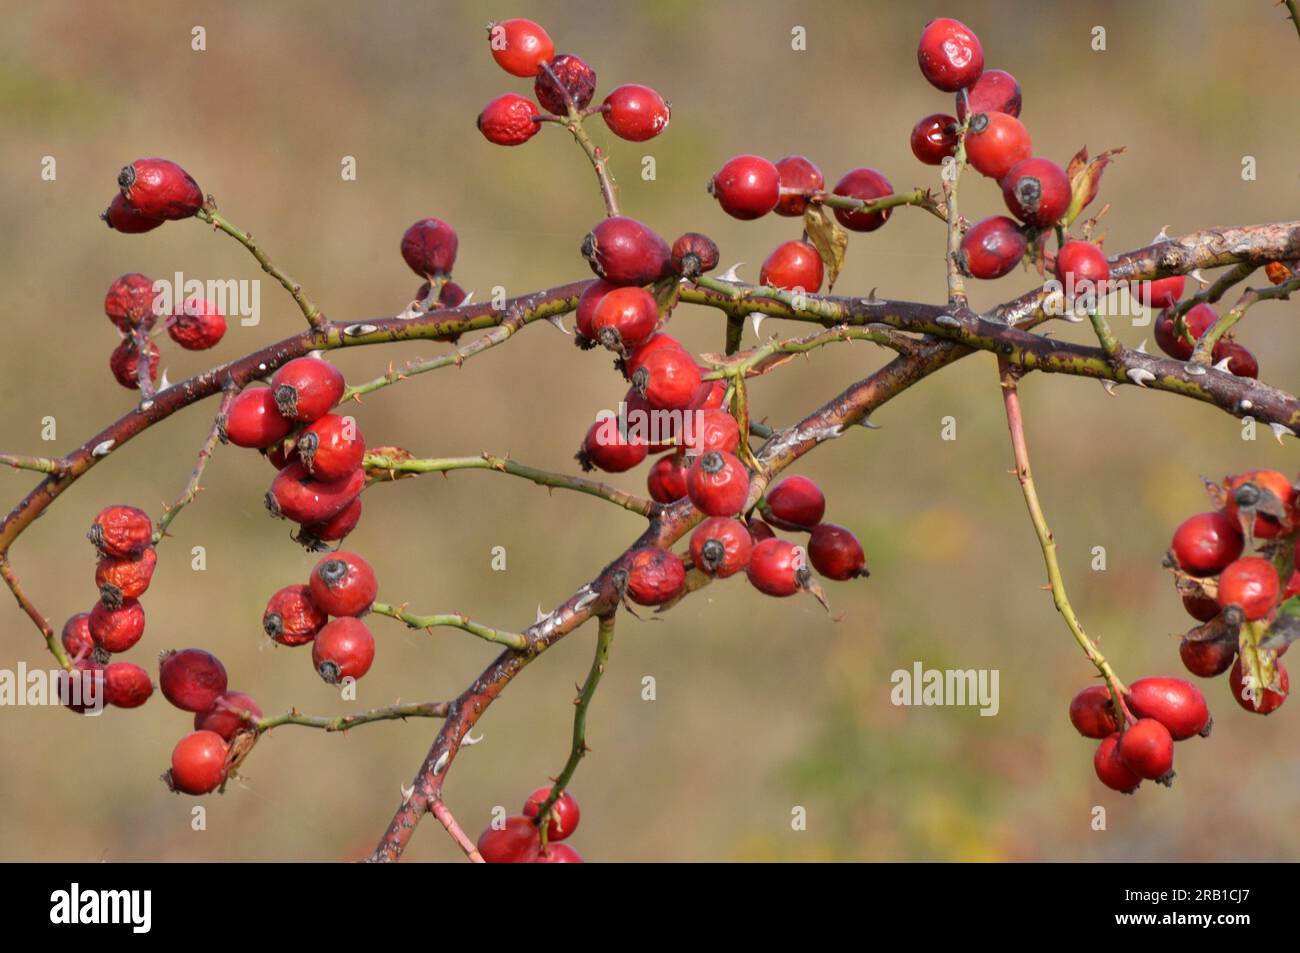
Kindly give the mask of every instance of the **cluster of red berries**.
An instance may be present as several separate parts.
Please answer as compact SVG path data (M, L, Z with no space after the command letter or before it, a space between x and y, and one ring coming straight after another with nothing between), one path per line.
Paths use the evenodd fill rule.
M568 844L560 843L575 831L580 819L580 811L577 802L567 790L562 792L550 809L546 833L548 842L542 847L539 811L553 790L549 785L535 790L525 801L522 814L507 817L501 827L489 826L480 835L476 847L486 863L583 863L583 857Z
M423 310L459 307L468 296L462 287L450 279L458 250L458 236L453 227L441 219L430 217L415 222L404 232L400 247L403 259L414 272L424 280L415 293L415 299ZM437 336L435 340L454 344L461 335L453 333Z
M520 18L489 24L488 35L492 56L503 69L514 76L534 80L534 91L541 108L527 97L507 92L488 103L477 118L478 130L492 143L509 146L519 145L533 137L541 127L543 112L572 121L587 111L596 90L596 73L579 55L555 53L554 44L544 29L534 21ZM658 135L670 122L671 106L654 89L638 84L626 84L611 91L597 110L613 134L630 141L645 141Z
M153 280L140 273L129 273L112 282L105 297L104 312L118 330L121 340L110 356L110 368L116 380L127 389L138 389L140 385L140 361L143 354L147 367L147 376L150 381L157 382L161 354L152 337L156 330L158 293ZM165 319L164 326L171 339L187 350L206 350L218 344L226 332L226 320L216 305L201 297L193 297L186 300Z
M1174 310L1183 291L1185 279L1182 275L1149 282L1144 287L1152 290L1140 292L1140 300L1161 310L1154 323L1154 337L1160 349L1170 356L1185 361L1192 357L1196 342L1219 318L1212 305L1203 302L1194 305L1183 314L1175 317ZM1214 343L1211 359L1217 364L1224 364L1231 373L1242 377L1257 378L1259 373L1258 361L1251 351L1226 334Z
M205 197L197 182L179 165L169 160L158 158L141 158L123 168L118 177L119 190L101 217L111 229L127 234L148 232L167 221L193 217L203 208Z
M328 684L336 684L346 678L359 679L371 668L375 653L375 640L370 630L360 618L368 612L376 597L378 589L375 573L367 561L356 553L336 552L321 559L314 568L306 585L291 585L278 590L269 600L262 618L264 632L278 644L293 647L312 643L313 667Z
M159 683L163 696L176 708L194 714L193 731L180 739L173 749L170 769L162 778L174 792L198 795L210 793L224 784L231 771L235 734L254 731L263 713L255 701L245 693L228 690L227 670L218 658L198 647L161 653Z
M1093 760L1098 779L1108 787L1123 793L1132 793L1146 779L1169 786L1173 778L1174 743L1198 735L1209 736L1212 720L1204 698L1197 688L1185 680L1169 677L1146 677L1134 682L1120 694L1118 712L1111 688L1105 685L1092 685L1078 692L1069 705L1069 718L1076 729L1082 736L1101 740Z
M1199 624L1184 635L1179 653L1189 672L1202 677L1214 677L1230 669L1229 682L1233 698L1247 711L1267 715L1282 705L1289 692L1289 675L1281 658L1290 646L1291 617L1286 604L1300 593L1300 559L1300 504L1295 485L1279 471L1263 469L1233 475L1209 489L1217 508L1189 517L1175 530L1167 563L1174 573L1184 608ZM1245 554L1249 543L1254 554Z

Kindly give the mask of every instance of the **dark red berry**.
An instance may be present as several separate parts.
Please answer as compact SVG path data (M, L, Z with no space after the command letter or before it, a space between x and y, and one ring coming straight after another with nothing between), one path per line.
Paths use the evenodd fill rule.
M688 472L687 483L688 494L694 506L706 515L727 517L735 515L741 511L747 501L749 489L749 474L743 463L732 454L721 451L709 451L696 459Z
M647 487L651 498L660 503L667 504L687 496L686 475L688 471L682 455L675 451L659 458L651 468L647 476Z
M322 359L308 356L291 360L276 371L271 380L271 387L276 404L281 414L291 420L303 423L314 421L329 411L342 397L345 387L344 376L335 366Z
M923 30L918 47L918 63L925 78L938 89L948 92L954 92L974 84L983 71L983 53L979 39L969 27L957 20L949 18L938 18L929 22Z
M646 355L631 376L632 383L645 397L650 407L655 410L682 410L688 407L701 385L701 372L693 357L683 350L661 347Z
M1171 779L1174 753L1171 733L1162 723L1152 718L1141 718L1124 730L1119 741L1119 755L1131 770L1142 778L1166 782Z
M769 489L760 508L766 521L777 528L794 531L808 531L822 520L825 510L825 496L814 481L801 475L785 477Z
M228 742L238 731L255 729L256 725L255 720L261 718L263 713L260 707L250 696L242 692L228 691L217 697L212 708L204 712L194 714L194 730L205 730L215 732ZM248 713L251 718L238 713Z
M282 441L292 428L292 423L279 412L271 387L249 387L239 393L234 399L220 423L220 433L224 440L237 446L258 449L268 448Z
M517 146L529 140L540 130L539 107L525 97L512 93L506 93L492 100L487 104L477 118L477 127L486 139L495 144L506 146Z
M140 273L130 273L120 277L111 284L106 295L104 305L105 313L122 332L128 333L137 325L151 326L155 317L154 304L158 294L155 290L153 280Z
M531 863L584 863L582 856L570 844L560 843L552 844L548 842L547 847L532 858Z
M67 654L73 658L80 656L87 656L94 650L94 641L89 630L89 613L82 613L73 614L65 623L61 635L61 642ZM683 476L682 489L682 495L686 494Z
M760 519L751 517L748 525L752 541L755 545L763 540L768 539L776 538L774 530Z
M1191 683L1181 679L1169 677L1146 677L1129 684L1126 700L1131 712L1140 718L1153 718L1165 727L1176 742L1198 735L1208 735L1211 724L1211 717L1202 693Z
M1027 241L1017 222L1005 216L994 216L982 220L968 229L962 239L958 260L963 271L974 278L989 280L1001 277L1011 272L1024 257L1027 246Z
M670 251L670 262L673 272L686 278L690 279L712 270L716 267L719 261L719 250L716 244L707 236L694 232L688 232L679 237L673 244Z
M759 218L776 209L780 196L780 175L775 165L768 160L756 155L742 155L730 159L711 179L709 191L718 201L724 212L738 219L750 220Z
M187 350L204 350L213 347L220 342L226 331L227 326L225 318L215 304L203 298L191 298L172 316L167 325L167 331L172 340Z
M204 650L192 648L163 653L160 659L160 688L169 702L179 709L191 712L204 712L212 707L218 697L227 690L227 673L219 659Z
M847 528L830 523L820 522L812 529L807 549L809 559L814 569L824 577L838 581L868 576L864 549L854 534Z
M86 657L76 662L70 672L60 670L57 677L58 699L62 705L79 714L92 710L101 710L105 702L104 667L92 658Z
M1108 289L1109 265L1104 253L1097 245L1083 241L1069 241L1062 246L1056 255L1055 272L1068 297L1083 295L1104 295Z
M1179 525L1173 536L1171 548L1180 568L1194 576L1215 576L1242 554L1244 541L1239 522L1225 511L1216 510L1192 516Z
M137 599L148 589L157 561L156 551L150 546L135 558L101 557L96 567L95 582L100 593L101 601L110 608L119 607L125 599Z
M1013 76L1005 71L996 68L983 71L974 84L967 89L965 95L958 90L956 97L957 120L964 120L967 113L967 99L969 99L969 111L973 114L984 112L1000 112L1016 117L1020 115L1022 104L1021 88Z
M580 820L580 809L572 794L566 790L557 798L550 811L547 829L548 842L560 841L571 835L576 829ZM552 786L538 787L528 798L523 805L523 815L530 818L538 817L541 806L550 795Z
M1208 678L1220 675L1232 666L1237 654L1237 645L1235 639L1224 638L1201 641L1193 641L1184 637L1180 644L1179 656L1189 672L1200 677ZM1211 603L1217 614L1218 605L1207 599Z
M365 448L365 442L357 427L355 419L349 416L326 414L306 427L297 439L296 451L306 470L318 480L331 481L345 478L362 465Z
M1220 575L1218 587L1218 601L1223 608L1236 604L1242 611L1247 621L1256 621L1265 618L1278 602L1280 583L1276 569L1270 561L1256 556L1247 556L1238 559L1226 567Z
M323 559L314 567L309 580L312 601L322 611L332 616L359 616L368 611L377 594L377 582L373 569L364 558L354 553L340 551Z
M543 70L537 74L534 86L535 96L542 107L554 115L567 115L568 109L566 95L572 100L577 110L583 110L590 104L595 91L597 80L595 71L580 57L570 54L561 54L552 59L550 72Z
M524 18L513 18L490 24L488 28L489 45L493 57L499 66L512 75L527 78L537 75L542 70L542 64L551 61L554 56L554 45L545 30L535 22Z
M633 440L620 431L617 417L612 415L599 418L590 428L577 457L584 470L598 469L613 473L623 472L640 464L646 457L648 448L645 443Z
M1278 689L1266 688L1261 691L1256 687L1247 697L1242 659L1238 657L1230 672L1229 681L1231 693L1240 706L1248 712L1267 715L1279 708L1284 702L1289 694L1289 675L1284 663L1280 659L1275 662Z
M658 606L669 602L679 594L685 582L685 569L681 560L674 552L653 546L636 550L626 562L626 594L632 601L644 606Z
M333 517L321 522L303 524L296 540L311 551L319 551L325 548L324 543L340 541L352 532L358 524L362 513L362 498L357 496Z
M695 568L707 575L718 578L728 577L746 568L751 558L753 543L748 527L734 518L723 517L712 517L703 521L693 532L690 541L690 551Z
M412 271L422 278L442 277L450 274L454 266L458 250L458 236L454 229L446 222L437 218L429 217L417 221L408 228L401 239L401 255Z
M1071 701L1069 708L1070 722L1083 737L1105 739L1119 730L1120 723L1115 711L1109 687L1103 685L1091 685L1079 691Z
M262 619L264 632L275 641L286 646L298 646L311 641L328 620L326 613L316 605L312 598L309 585L290 585L279 590L269 600Z
M132 506L117 504L105 508L97 515L87 536L101 556L117 558L136 558L152 545L153 527L150 518L144 511Z
M313 664L323 680L330 684L336 684L346 678L360 679L371 667L375 652L374 638L367 626L357 618L343 617L332 620L320 630L313 641L312 654Z
M1116 732L1103 739L1100 743L1094 757L1094 766L1097 776L1107 787L1125 794L1132 794L1141 783L1142 778L1126 765L1119 752L1120 734Z
M637 220L624 216L612 216L599 222L584 239L581 246L581 252L596 275L618 285L644 285L656 281L670 271L670 249L666 242L652 229Z
M779 179L780 197L774 211L779 215L790 217L803 216L807 206L807 197L809 193L822 191L825 185L823 174L817 165L803 155L790 155L779 159L775 164Z
M105 703L121 708L134 708L143 705L152 694L154 686L147 672L135 663L121 661L108 664L103 671Z
M610 130L616 135L626 140L639 142L651 139L661 133L669 124L671 113L670 105L654 90L643 85L630 84L616 87L602 103L602 116Z
M1014 116L997 112L979 112L972 117L966 139L966 154L970 165L987 177L999 180L1004 176L1019 162L1032 156L1032 145L1030 135L1022 123Z
M365 471L358 468L344 478L334 481L322 481L312 478L300 461L295 461L277 473L266 496L265 503L272 515L306 525L327 521L338 514L358 496L365 484Z
M477 848L485 863L506 863L531 862L540 852L540 833L537 825L527 816L517 815L506 818L501 828L490 826L483 831L477 841Z
M940 166L944 159L955 154L957 143L957 122L954 117L944 114L932 114L921 118L913 128L910 138L911 149L916 158L926 164Z
M120 385L128 389L139 389L139 368L140 350L134 338L127 338L119 343L110 356L110 370ZM152 340L146 338L144 344L148 368L148 379L156 383L160 362L160 352Z
M1217 319L1217 315L1210 305L1202 303L1191 308L1183 316L1183 325L1192 338L1190 342L1179 332L1172 313L1167 310L1162 310L1155 320L1154 334L1157 344L1166 354L1183 361L1190 359L1194 350L1194 341L1200 338Z
M1202 623L1207 622L1215 618L1220 614L1221 608L1216 599L1197 593L1184 593L1181 597L1185 609L1193 618Z
M110 204L100 216L109 228L124 234L136 234L151 231L164 223L163 219L144 215L130 205L122 193L118 192L113 198Z
M1161 309L1171 307L1177 303L1182 295L1185 283L1185 277L1180 275L1148 281L1139 281L1130 284L1130 290L1139 302L1150 307Z
M221 786L226 776L225 763L229 753L227 742L217 733L207 730L200 730L185 736L174 747L171 758L171 768L167 775L167 781L173 791L194 795L208 794Z
M1051 160L1040 158L1028 158L1016 163L1001 181L1003 196L1008 208L1014 216L1027 224L1039 226L1049 226L1055 224L1067 210L1071 199L1071 186L1065 171Z
M766 259L760 269L760 283L785 290L815 293L820 290L824 275L824 265L820 254L811 243L800 240L791 240L777 246Z
M1258 361L1250 351L1236 341L1221 339L1215 345L1212 356L1215 364L1220 364L1226 360L1228 371L1236 376L1253 379L1258 378L1259 370Z
M191 217L199 211L204 202L203 192L193 178L176 163L160 158L139 159L123 168L118 177L118 184L129 205L143 215L156 219L173 220Z
M753 547L747 573L750 583L761 592L776 597L789 597L806 587L811 577L811 572L806 563L806 556L803 549L779 538L764 539Z
M713 451L719 451L734 454L738 449L740 442L739 424L727 411L720 408L704 408L691 415L687 422L691 427L683 442L684 451L688 457L695 457Z
M659 321L658 304L652 294L640 287L630 286L617 288L604 295L597 307L592 322L596 340L604 346L613 350L636 348L642 344L654 333Z
M834 194L862 200L876 199L892 193L892 186L884 175L871 168L859 168L849 172L835 185ZM837 219L845 227L853 231L869 232L881 227L889 218L891 210L869 211L836 208L834 212Z

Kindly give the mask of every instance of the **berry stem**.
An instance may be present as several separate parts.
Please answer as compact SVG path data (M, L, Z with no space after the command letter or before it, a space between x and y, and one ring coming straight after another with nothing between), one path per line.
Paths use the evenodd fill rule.
M136 373L136 384L141 396L142 402L149 402L155 394L150 357L150 350L152 346L152 341L148 331L138 325L129 333L136 351L137 360Z
M1057 557L1054 537L1049 527L1037 493L1030 465L1018 392L1018 372L1000 361L1001 385L1016 467L1015 471L1042 551L1055 607L1062 616L1076 641L1110 688L1113 702L1129 723L1134 720L1124 701L1124 686L1095 644L1086 634L1069 600Z
M894 193L870 199L863 199L840 195L822 190L809 190L805 191L781 189L782 195L798 193L808 202L834 208L856 211L878 211L906 206L913 206L923 209L943 221L947 222L947 210L944 204L936 200L928 189L918 189L902 193Z
M466 855L467 859L472 863L485 863L475 844L464 832L440 796L431 806L431 813L435 816ZM543 845L545 835L543 832Z
M570 754L560 774L555 778L550 794L540 806L536 821L539 826L542 847L546 846L550 814L554 805L566 789L583 758L590 749L586 742L586 725L589 708L607 663L615 631L615 612L600 616L595 653L588 674L574 702L575 706Z
M918 342L890 328L877 325L858 327L838 325L803 337L779 340L775 339L750 349L730 355L724 360L711 360L706 354L701 360L713 369L702 376L704 380L732 379L760 376L786 364L791 356L807 352L834 343L845 341L870 341L903 353L915 348Z
M970 116L968 110L967 117L960 125L957 131L957 141L953 161L942 166L941 181L945 200L947 228L947 253L946 257L947 273L948 301L950 306L964 309L968 306L959 256L963 231L958 205L958 193L959 181L966 164L965 138L969 127Z
M415 474L470 469L492 470L523 478L541 486L572 490L601 498L643 516L651 516L657 508L654 502L628 493L603 483L581 477L547 471L520 464L506 457L484 454L478 457L406 459L370 454L364 458L364 466L369 470L388 474L387 479L398 479L397 473Z
M1242 262L1218 276L1214 282L1199 292L1177 303L1170 312L1177 328L1183 329L1180 333L1188 343L1193 345L1197 342L1187 334L1182 318L1190 309L1201 303L1217 303L1229 289L1251 275L1259 266L1251 262Z
M1103 351L1108 357L1113 359L1119 356L1122 348L1109 323L1098 307L1093 307L1089 313L1089 319Z
M240 229L219 213L216 208L209 205L199 210L194 217L209 224L239 241L255 258L264 271L276 279L289 293L313 329L321 329L327 321L321 311L304 293L301 285L273 263L269 257L256 242L251 234Z
M233 387L228 387L223 393L221 402L208 434L198 452L196 463L184 490L179 498L167 508L157 522L157 526L152 539L155 546L168 534L167 529L182 509L194 500L201 488L199 484L203 473L219 438L221 422L239 391Z
M441 614L421 616L407 612L404 605L398 606L377 602L370 607L373 612L404 622L409 628L430 631L436 627L453 627L473 634L486 641L507 646L521 651L527 648L527 640L520 634L497 630L473 621L460 613Z
M259 735L283 725L295 725L320 729L330 733L345 731L357 726L379 721L398 720L415 717L446 718L449 710L448 702L424 702L392 705L346 715L328 717L305 715L295 709L281 715L248 719L254 722ZM248 717L249 713L235 712Z
M1215 345L1245 314L1250 307L1263 300L1287 299L1291 293L1300 289L1300 275L1281 284L1263 289L1248 288L1239 298L1232 309L1217 319L1203 334L1197 343L1191 359L1195 363L1210 364Z
M62 474L66 470L66 465L62 460L50 458L16 454L0 453L0 465L6 465L15 469L29 470L56 475Z
M27 597L16 574L13 569L6 554L0 552L0 574L10 589L19 605L41 632L51 653L62 669L70 671L72 667L72 662L67 655L58 636L47 620Z
M588 114L578 109L567 86L556 76L549 62L542 64L544 70L555 86L563 95L567 110L567 117L563 123L587 156L596 174L607 216L612 217L620 214L617 192L617 185L609 171L607 157L603 150L592 142L585 128L584 121Z

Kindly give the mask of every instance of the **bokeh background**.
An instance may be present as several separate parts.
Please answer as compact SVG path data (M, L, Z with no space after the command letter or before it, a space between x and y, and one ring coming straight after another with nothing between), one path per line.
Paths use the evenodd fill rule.
M1157 232L1296 217L1300 136L1293 116L1300 61L1296 32L1272 3L687 2L578 3L0 3L0 248L0 448L46 454L66 451L133 403L105 366L117 338L99 303L119 273L250 279L261 274L240 246L192 222L125 237L97 222L122 164L145 154L176 158L339 320L395 314L417 285L396 251L406 225L430 213L453 222L462 239L456 278L483 300L495 284L515 294L588 275L577 244L602 213L589 166L557 128L514 150L487 145L473 121L488 98L529 88L493 65L482 32L487 19L527 14L597 69L602 93L625 81L652 84L675 104L668 133L644 145L593 132L610 149L625 208L670 238L689 228L709 232L749 279L772 246L798 234L794 220L732 221L702 191L709 174L734 153L809 154L833 182L850 167L873 165L901 188L938 183L906 144L916 118L952 107L916 70L915 38L932 15L958 15L982 36L987 62L1019 77L1036 151L1064 163L1077 148L1129 147L1104 178L1106 247L1142 246ZM1042 590L1042 561L1013 478L992 358L975 354L879 411L880 431L856 430L799 465L829 493L828 518L854 528L869 550L870 581L830 587L833 618L808 599L768 600L739 580L711 587L655 622L624 618L589 724L592 749L573 786L584 813L574 845L595 860L856 860L1279 859L1297 856L1300 766L1291 707L1265 720L1239 710L1222 680L1203 685L1217 718L1213 737L1178 746L1178 784L1125 798L1100 788L1066 703L1092 674ZM190 830L191 800L168 794L157 778L189 720L157 696L146 708L82 721L59 709L0 708L0 858L9 859L341 860L362 856L383 828L438 726L430 721L366 726L345 736L286 726L263 740L226 796L206 799L207 831ZM1294 444L1241 440L1238 423L1205 405L1125 388L1113 399L1092 381L1034 375L1022 386L1035 467L1076 608L1124 677L1179 672L1176 635L1189 624L1159 562L1174 524L1205 505L1199 480L1251 465L1297 470ZM313 562L261 508L272 469L250 452L222 448L159 556L138 663L167 647L206 646L269 712L333 713L395 701L452 698L492 656L492 648L452 629L425 636L379 617L377 662L352 707L314 676L305 651L271 647L258 625L267 595L306 576ZM376 487L349 545L376 563L385 599L519 629L567 596L639 532L638 518L584 497L471 471ZM538 466L564 470L593 414L623 393L608 363L542 323L478 359L375 394L357 412L368 441L437 456L501 451ZM100 506L121 500L156 512L182 488L215 406L208 401L148 432L81 481L21 539L11 555L33 598L55 624L93 604L93 557L83 533ZM567 754L574 683L585 674L595 633L591 626L567 638L511 686L456 764L446 798L472 834L558 770ZM943 298L942 228L925 213L903 209L878 233L853 237L840 290L918 300ZM825 349L753 388L758 414L783 425L884 361L883 353L861 345ZM920 660L926 667L999 669L1001 712L891 706L889 673ZM297 331L302 318L276 285L263 282L261 326L233 327L215 354L187 354L164 341L164 363L173 381ZM1273 384L1300 388L1295 303L1258 307L1240 331ZM41 640L8 597L0 599L0 665L47 665ZM423 343L334 355L354 381L443 346ZM697 350L721 346L720 315L683 306L672 330ZM459 853L431 819L415 835L408 858L451 861ZM972 175L961 204L970 217L1002 212L996 188ZM1020 272L972 292L985 307L1032 286ZM2 472L0 488L15 501L34 483L31 473ZM206 547L207 571L190 570L190 547ZM939 439L943 416L957 417L958 440ZM340 179L342 157L356 156L358 181ZM44 155L57 157L57 181L40 180ZM42 417L57 419L57 441L41 442ZM493 546L507 548L507 571L491 571ZM791 51L793 27L807 28L807 51ZM807 831L790 829L794 806L807 808ZM1089 569L1094 546L1106 547L1106 571ZM1093 806L1107 808L1107 830L1091 829ZM207 51L191 51L193 27L205 27ZM638 177L644 155L658 164L654 182ZM657 679L657 701L640 699L644 677ZM614 480L641 492L644 469ZM1240 176L1246 155L1257 158L1257 181ZM1090 48L1096 26L1106 29L1106 51ZM1120 324L1130 346L1150 332ZM1085 341L1086 325L1051 332Z

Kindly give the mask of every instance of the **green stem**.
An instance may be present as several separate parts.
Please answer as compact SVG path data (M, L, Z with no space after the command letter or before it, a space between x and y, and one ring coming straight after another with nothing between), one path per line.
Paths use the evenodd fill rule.
M944 221L948 221L946 213L933 198L928 190L919 189L901 193L895 193L870 199L855 198L822 191L807 192L803 195L809 202L839 209L871 212L906 206L913 206L922 208Z
M66 465L57 459L17 454L0 453L0 464L14 468L57 475L63 473Z
M1232 309L1217 319L1202 335L1197 344L1191 359L1195 363L1207 364L1211 362L1214 348L1218 341L1237 323L1242 319L1249 308L1260 301L1266 300L1287 299L1292 292L1300 289L1300 275L1281 284L1264 289L1247 289L1240 297Z
M543 68L554 85L562 93L567 109L567 121L561 121L565 128L569 131L588 158L596 175L607 215L611 217L620 214L616 185L608 169L607 157L602 149L594 144L587 133L584 123L586 116L590 114L579 110L567 86L559 80L549 63L544 63Z
M373 612L401 621L411 628L428 630L437 627L452 627L471 633L486 641L507 646L520 652L527 648L527 639L521 634L496 630L471 620L467 617L458 613L428 615L422 616L407 612L404 606L394 606L376 601L371 607Z
M952 165L944 167L941 178L945 198L947 229L947 253L946 257L949 306L967 308L967 298L964 286L964 280L959 263L959 255L962 237L958 204L958 191L959 181L966 164L965 138L969 127L970 117L968 109L966 118L958 129L957 144Z
M51 653L62 668L71 671L72 664L63 647L60 639L47 620L27 597L5 553L0 553L0 575L8 586L22 609L39 629Z
M447 702L425 702L410 704L397 704L346 715L327 717L304 715L295 710L276 716L249 719L256 722L256 730L259 735L281 725L295 725L320 729L329 732L345 731L360 725L385 720L402 720L413 717L446 718L450 707Z
M182 509L194 500L201 488L199 482L219 438L222 420L238 392L235 388L228 388L224 393L217 413L208 435L198 453L196 463L183 493L173 504L168 507L158 521L153 537L153 542L156 546L167 534L167 529Z
M256 259L264 271L276 279L289 293L313 329L321 328L326 322L321 311L304 293L301 285L281 269L275 265L250 234L240 229L219 213L214 206L202 207L195 217L210 224L239 241Z

